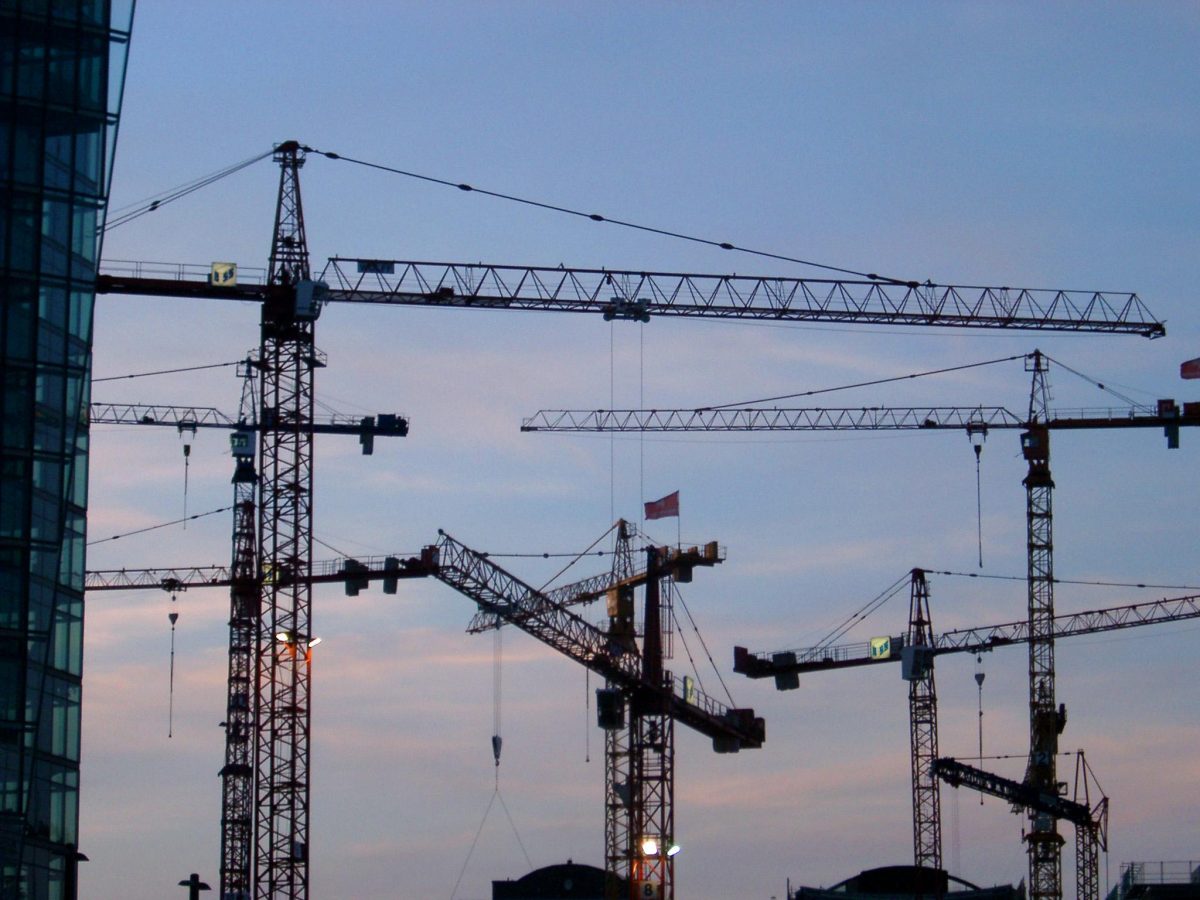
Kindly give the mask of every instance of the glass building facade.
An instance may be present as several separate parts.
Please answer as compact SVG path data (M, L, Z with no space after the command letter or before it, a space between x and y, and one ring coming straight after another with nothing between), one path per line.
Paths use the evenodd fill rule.
M95 278L133 4L101 0L0 0L0 841L0 900L67 900L76 896L84 600L85 532L92 327Z

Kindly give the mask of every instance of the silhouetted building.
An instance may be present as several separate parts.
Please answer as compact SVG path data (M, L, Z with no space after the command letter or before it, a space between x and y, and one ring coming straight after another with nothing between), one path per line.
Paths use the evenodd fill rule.
M918 897L927 900L941 896L951 897L955 900L1025 900L1026 893L1023 882L1016 887L1007 885L983 888L949 875L943 870L934 870L909 866L889 866L864 871L829 888L798 887L787 900L852 900L857 897L872 900L911 900Z
M517 880L492 881L492 900L605 900L606 872L602 869L587 865L575 864L569 860L566 864L553 865L535 870ZM621 887L620 896L626 896L624 881L620 880Z
M71 900L76 896L77 847L88 436L94 284L132 10L132 3L109 0L0 0L0 475L0 899Z
M1200 900L1200 861L1168 861L1164 862L1131 862L1122 864L1120 878L1117 885L1108 894L1107 900Z

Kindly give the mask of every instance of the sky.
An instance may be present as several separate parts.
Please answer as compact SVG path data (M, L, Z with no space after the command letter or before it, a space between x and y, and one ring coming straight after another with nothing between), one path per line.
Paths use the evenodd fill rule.
M658 543L720 541L728 558L680 592L704 642L684 616L669 667L754 710L768 722L763 749L716 756L703 736L679 730L676 763L677 896L697 900L782 897L786 884L831 885L868 867L912 862L906 687L893 667L809 675L789 694L731 673L734 644L762 652L811 645L916 565L929 576L935 630L1018 620L1025 614L1025 500L1017 432L993 432L977 465L962 434L552 435L520 433L520 420L543 408L692 407L794 394L1041 351L1089 378L1051 368L1053 409L1122 405L1119 398L1200 400L1178 365L1200 354L1192 272L1200 245L1195 149L1200 138L1199 7L1191 3L296 3L161 2L138 6L112 186L111 214L290 140L404 171L804 260L943 283L1135 291L1168 329L1164 338L656 319L643 325L578 315L330 306L315 329L330 363L316 378L322 410L407 415L412 430L362 457L353 438L316 438L315 555L414 553L444 530L538 585L582 549L620 517L639 520L642 503L679 489L682 517L645 523ZM492 881L568 860L603 865L603 737L594 720L594 678L525 635L504 633L497 693L492 638L465 634L472 604L435 580L347 597L338 585L315 589L310 843L312 897L487 899ZM81 815L81 895L161 898L192 871L217 885L228 596L220 590L106 592L89 595L86 627ZM301 187L314 270L334 256L821 277L824 271L571 217L310 154ZM1113 806L1104 884L1128 861L1200 859L1200 781L1193 623L1060 641L1057 695L1070 714L1060 747L1083 750ZM1136 430L1054 435L1054 572L1063 580L1163 588L1059 584L1061 613L1199 592L1197 434L1170 452L1157 432ZM227 563L232 464L224 432L94 426L89 505L89 569ZM231 366L135 380L100 379L235 361L258 344L256 308L233 302L99 296L95 307L94 400L237 407L240 387ZM269 159L106 234L104 259L266 266L279 172ZM939 658L940 752L977 756L980 703L987 766L1019 779L1027 746L1026 652ZM981 885L1019 882L1027 872L1020 819L999 801L943 790L944 859L951 873ZM1027 405L1030 379L1019 361L821 396L821 405ZM849 635L900 634L908 614L903 591ZM1071 845L1064 853L1065 896L1075 893ZM490 752L497 719L505 746L498 770ZM602 572L607 560L590 559L567 577ZM177 612L172 694L170 612ZM132 532L195 515L186 525Z

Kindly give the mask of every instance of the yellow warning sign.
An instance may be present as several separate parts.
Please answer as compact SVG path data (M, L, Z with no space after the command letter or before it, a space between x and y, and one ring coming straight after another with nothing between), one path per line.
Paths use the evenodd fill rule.
M228 262L213 262L211 265L210 278L210 284L217 286L235 286L237 283L237 264Z

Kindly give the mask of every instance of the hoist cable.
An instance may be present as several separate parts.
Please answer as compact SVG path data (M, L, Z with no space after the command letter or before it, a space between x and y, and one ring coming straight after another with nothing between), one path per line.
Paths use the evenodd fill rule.
M477 846L480 837L494 803L498 799L512 829L530 870L534 869L533 865L519 833L497 785L493 792L473 839L457 878L452 891L451 900L457 896L457 892L470 861Z
M158 524L105 538L87 542L88 547L110 541L114 541L126 537L172 526L228 511L234 508L230 506L221 508L204 513L191 515L186 518Z
M582 558L592 553L594 548L611 533L616 527L615 523L583 551L575 554L571 561L564 566L556 573L546 580L538 590L540 592L545 591L548 585L566 572ZM551 554L543 554L543 558L549 558ZM595 555L602 555L604 551L599 551Z
M404 170L383 164L357 159L333 152L302 146L304 152L315 153L330 159L343 161L373 169L467 192L471 192L545 210L587 219L594 222L603 222L635 230L732 251L736 250L750 255L803 265L876 281L899 285L917 285L911 280L878 275L775 253L736 246L730 242L715 240L613 218L476 187L466 183L456 182ZM931 282L926 282L926 286L937 287Z
M496 628L493 633L493 727L492 746L494 759L496 788L499 789L499 769L502 745L501 720L501 711L502 689L501 685L502 667L502 629Z
M1104 383L1046 355L1046 359L1104 392L1111 394L1131 406L1144 406L1147 404L1140 404L1136 401L1115 390Z
M337 554L341 557L350 558L351 554L348 553L319 538L314 535L312 538L313 542L325 547Z
M823 394L914 379L992 365L1026 358L1026 353L1002 358L927 371L826 388L724 404L697 407L696 411L716 410L749 406Z
M1200 591L1200 585L1188 585L1117 582L1068 579L1055 577L1050 579L1052 583L1059 584L1146 589L1167 590L1193 590ZM1014 576L1010 575L971 573L937 570L922 567L927 574L972 578L1017 581L1028 581L1028 575Z
M184 373L216 368L228 367L241 364L243 360L219 363L181 368L129 374L92 379L93 384L104 382L170 374Z
M982 542L982 518L981 495L981 464L980 462L981 454L979 445L975 445L976 468L977 484L977 529L978 551L978 563L980 568L983 569Z
M123 208L130 211L121 213L114 218L109 218L102 231L106 232L127 223L216 182L272 155L273 149L216 172L202 177L148 199Z
M900 590L903 585L909 582L911 575L906 573L845 620L817 644L822 647L831 644L840 638L854 626L880 607Z
M498 788L493 792L478 828L473 839L451 893L451 900L456 897L458 889L477 844L491 809L499 793Z
M497 789L497 797L516 838L526 862L528 868L531 872L534 867L523 841L501 793Z
M680 602L689 621L699 640L708 661L712 667L731 707L735 706L732 696L710 651L696 623L684 598L679 594Z
M170 740L173 736L173 703L174 681L175 657L175 635L177 614L171 613L169 616L171 620L170 653L169 682L169 713L168 736ZM176 598L172 594L172 601Z

